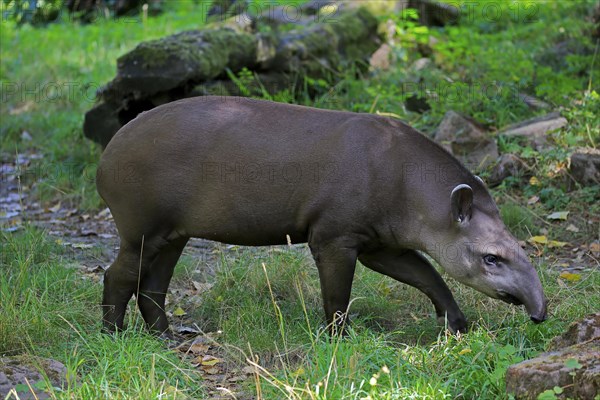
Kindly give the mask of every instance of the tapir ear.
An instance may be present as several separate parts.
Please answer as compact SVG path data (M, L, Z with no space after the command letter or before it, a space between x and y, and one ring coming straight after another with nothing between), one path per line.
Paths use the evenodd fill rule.
M460 184L453 189L451 193L451 205L452 219L459 223L464 223L469 221L471 217L472 211L473 192L471 186L464 184Z

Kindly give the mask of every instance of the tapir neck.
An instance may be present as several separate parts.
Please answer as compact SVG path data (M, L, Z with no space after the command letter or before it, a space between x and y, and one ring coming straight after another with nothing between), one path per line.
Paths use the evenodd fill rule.
M434 251L435 246L450 240L447 236L452 230L452 223L450 205L450 195L454 187L460 184L467 184L473 188L475 201L489 203L488 207L494 207L492 200L482 183L458 161L444 149L408 125L402 125L393 145L397 150L398 157L393 160L394 169L393 185L402 189L397 192L393 201L397 211L395 226L396 239L400 247L408 247L428 252Z

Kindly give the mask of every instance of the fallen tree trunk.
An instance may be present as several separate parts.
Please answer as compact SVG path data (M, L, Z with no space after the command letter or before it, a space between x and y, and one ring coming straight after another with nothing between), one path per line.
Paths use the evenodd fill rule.
M265 90L265 83L272 88L293 88L303 84L301 77L309 77L311 82L321 80L332 83L347 65L359 62L367 66L370 55L377 49L381 41L377 31L377 19L364 8L347 8L326 20L299 26L288 32L255 33L252 27L257 21L239 25L228 23L213 28L183 32L157 40L141 43L134 50L117 59L117 76L99 91L99 103L85 114L84 132L87 137L105 146L118 129L141 112L171 101L196 95L210 94L218 87L222 94L248 95L248 88L238 84L238 93L229 93L235 87L226 83L231 74L246 69L255 73L260 79L255 82L259 90ZM237 23L248 16L241 15L236 17Z

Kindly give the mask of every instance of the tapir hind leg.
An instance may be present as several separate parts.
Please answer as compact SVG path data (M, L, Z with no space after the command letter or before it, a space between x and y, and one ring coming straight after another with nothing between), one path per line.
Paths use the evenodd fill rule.
M121 247L115 261L104 274L104 288L102 305L103 309L103 330L110 333L116 329L122 329L127 304L138 287L148 268L158 252L158 248L152 245L151 242L145 242L142 250L142 241L141 237L139 243L134 243L122 239L121 243Z
M467 328L467 321L453 297L451 292L440 275L424 256L413 250L395 251L386 249L360 254L358 258L362 264L371 269L414 287L418 289L428 296L434 305L438 319L447 318L449 327L452 331L465 332Z
M145 321L150 330L162 334L168 331L169 325L167 317L165 313L165 301L168 288L174 269L183 249L188 241L188 237L182 237L172 241L161 248L158 254L152 262L148 271L141 281L138 299L138 305Z
M318 269L324 308L328 325L332 333L341 333L347 317L347 312L349 304L352 284L356 263L356 250L339 243L332 242L325 244L315 241L308 244Z

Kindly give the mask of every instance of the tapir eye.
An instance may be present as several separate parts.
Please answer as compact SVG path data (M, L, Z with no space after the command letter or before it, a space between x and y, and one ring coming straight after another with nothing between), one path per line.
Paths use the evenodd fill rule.
M483 259L485 263L491 266L496 266L498 261L498 257L494 255L490 254L488 254L484 256Z

